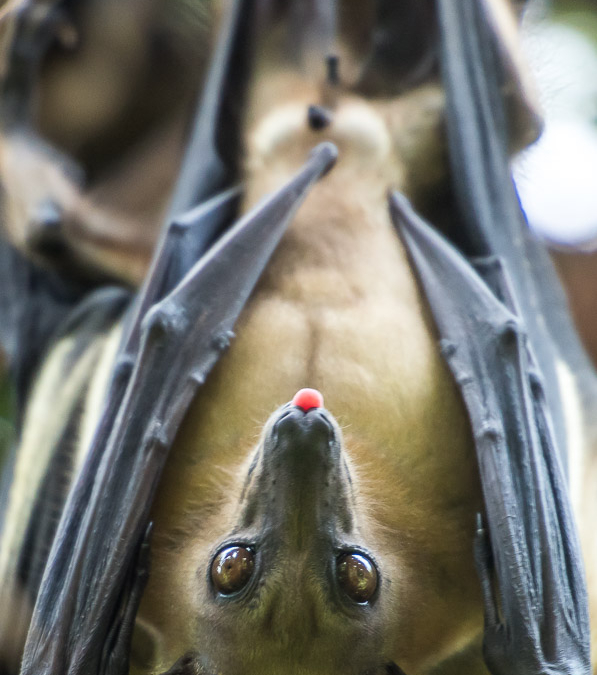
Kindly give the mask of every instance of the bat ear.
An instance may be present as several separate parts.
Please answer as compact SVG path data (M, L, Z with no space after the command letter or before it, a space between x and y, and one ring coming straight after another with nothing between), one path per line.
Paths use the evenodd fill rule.
M162 643L162 634L156 627L137 615L135 622L131 643L130 662L131 667L141 670L149 670L156 659L156 654L159 653Z
M537 140L543 125L537 91L522 52L520 42L519 18L521 11L519 2L514 6L506 0L478 0L486 15L487 24L494 38L492 47L496 50L497 61L502 65L502 93L504 97L509 126L510 151L514 153Z

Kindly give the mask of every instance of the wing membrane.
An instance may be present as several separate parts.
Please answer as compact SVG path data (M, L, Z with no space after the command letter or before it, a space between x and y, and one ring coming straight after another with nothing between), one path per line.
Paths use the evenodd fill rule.
M486 603L485 660L493 675L530 675L543 673L590 674L588 603L580 552L542 380L501 261L495 258L483 261L482 268L489 285L449 243L418 218L404 198L395 194L392 200L392 214L427 297L438 329L442 352L461 391L473 429L491 543L490 553L478 556ZM492 598L492 564L499 584L499 603ZM480 527L478 549L483 546L484 531Z

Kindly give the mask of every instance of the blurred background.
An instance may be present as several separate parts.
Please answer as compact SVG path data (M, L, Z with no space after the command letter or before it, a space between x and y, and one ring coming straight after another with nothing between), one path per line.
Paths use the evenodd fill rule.
M523 21L523 48L535 82L545 125L539 141L515 158L513 169L522 204L532 229L549 242L554 261L566 288L572 312L584 343L593 361L597 363L597 1L593 0L531 0Z
M522 201L533 228L556 243L567 245L586 244L597 236L597 188L595 181L597 170L597 3L593 0L533 0L523 22L523 45L537 86L540 103L544 113L545 127L542 137L533 147L522 154L515 163L515 175Z

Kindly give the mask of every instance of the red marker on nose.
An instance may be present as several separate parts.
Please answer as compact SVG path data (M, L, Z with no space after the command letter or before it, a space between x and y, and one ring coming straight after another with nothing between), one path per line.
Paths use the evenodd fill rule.
M298 391L292 399L292 403L306 412L314 408L323 407L323 396L318 390L310 388L305 388Z

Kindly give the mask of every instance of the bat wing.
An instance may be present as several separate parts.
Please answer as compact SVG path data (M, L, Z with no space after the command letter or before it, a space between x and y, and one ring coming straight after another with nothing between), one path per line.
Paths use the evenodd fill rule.
M82 314L91 318L88 305L93 304L100 317L113 316L121 310L123 296L129 294L121 289L95 295L72 314L74 308L78 306L89 289L70 283L51 271L38 267L10 244L0 235L0 346L6 358L11 381L15 387L17 400L17 424L21 421L27 396L36 370L50 342L68 327L72 321L80 321ZM97 323L92 319L87 330L92 330Z
M451 172L457 208L453 225L445 234L468 257L498 255L504 260L539 366L546 383L546 395L563 464L567 468L566 429L559 392L555 364L558 359L567 362L575 372L586 399L597 400L597 385L592 368L580 342L568 311L566 301L547 251L528 229L511 176L508 155L509 143L515 121L507 112L515 103L505 100L508 91L519 90L519 82L512 82L505 46L497 40L490 8L492 3L485 0L439 0L437 4L440 33L440 61L446 97L446 118Z
M213 196L222 189L230 186L235 177L240 145L240 121L251 60L253 40L251 39L256 5L255 0L235 0L221 30L212 58L207 77L201 92L181 171L170 207L170 216L172 220Z
M128 349L133 340L128 338L92 448L68 502L47 565L29 633L21 673L26 674L124 673L128 671L128 641L146 571L148 518L152 500L172 440L192 398L232 337L232 327L291 217L313 183L332 166L336 156L335 147L325 143L317 148L302 170L282 189L259 205L226 233L164 298L149 308L129 330L129 336L139 335L137 354Z
M477 535L477 557L486 606L484 650L487 665L493 675L530 675L543 673L590 674L590 665L587 597L580 553L564 477L556 448L544 387L525 328L516 309L504 266L499 258L487 258L479 265L483 278L449 243L418 218L404 198L394 194L391 204L394 218L428 300L439 332L442 353L461 391L473 429L491 543L489 551L482 524ZM499 587L499 602L493 600L493 564Z
M461 390L473 428L485 501L490 547L481 522L475 548L486 603L485 659L493 675L556 672L581 674L590 673L587 597L580 555L566 489L566 433L555 368L558 356L588 373L592 372L576 335L547 253L528 231L512 180L508 160L509 129L503 94L507 78L503 48L495 40L488 3L477 0L437 0L441 65L446 94L448 140L457 215L445 234L460 253L477 260L476 270L448 242L425 225L398 194L392 198L391 210L428 299L440 334L443 354ZM586 377L584 393L596 394L594 377ZM499 604L493 600L493 564L499 587Z

